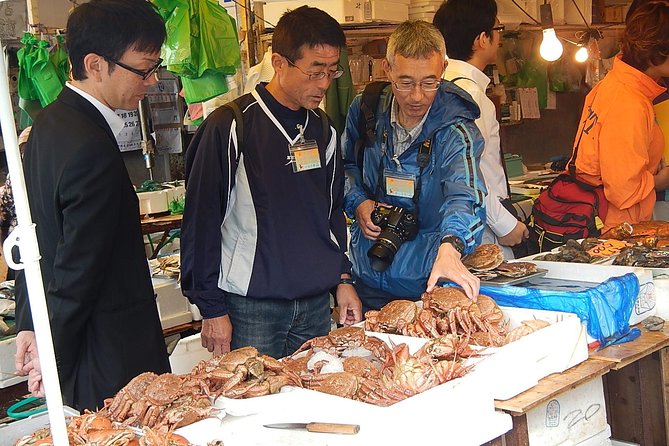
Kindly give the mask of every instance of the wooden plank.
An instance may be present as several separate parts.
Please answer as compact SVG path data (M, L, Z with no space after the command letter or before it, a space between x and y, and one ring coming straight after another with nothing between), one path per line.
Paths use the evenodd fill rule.
M669 346L669 327L666 327L659 331L649 331L640 325L636 325L642 332L641 336L633 341L618 345L612 345L598 352L594 351L590 353L590 358L604 360L608 360L614 362L613 370L619 370L627 366L637 360L666 347Z
M513 425L512 430L508 432L504 435L505 441L506 446L530 446L529 439L529 434L526 415L522 415L518 416L512 416Z
M666 439L665 414L663 406L663 392L657 392L663 387L662 382L659 351L641 359L619 370L612 370L604 377L605 393L607 397L607 409L608 421L612 430L612 437L621 440L650 446L657 445L666 445Z
M662 381L662 412L664 415L664 444L669 444L669 416L666 415L669 413L669 349L663 348L660 352L660 374Z
M513 415L521 415L526 413L533 408L563 392L575 388L580 384L602 375L609 371L615 363L609 361L590 358L574 367L563 372L550 375L540 380L538 384L532 388L511 399L503 401L495 400L495 408L503 410Z

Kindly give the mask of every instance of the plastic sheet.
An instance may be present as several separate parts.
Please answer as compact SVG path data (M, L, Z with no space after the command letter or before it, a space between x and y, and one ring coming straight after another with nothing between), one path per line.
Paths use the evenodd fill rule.
M581 291L562 291L512 286L500 287L490 287L482 286L480 293L492 297L499 305L526 308L568 312L577 314L586 327L589 335L602 342L611 336L621 335L629 332L629 319L639 293L640 285L637 277L633 272L623 276L611 278L604 282L589 289Z

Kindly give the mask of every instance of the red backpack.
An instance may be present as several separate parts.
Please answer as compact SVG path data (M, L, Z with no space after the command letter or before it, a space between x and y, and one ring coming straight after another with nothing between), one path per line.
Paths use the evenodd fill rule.
M600 236L608 208L608 203L604 195L603 186L593 186L581 180L575 175L568 172L563 172L545 189L534 202L528 226L530 233L529 243L531 252L549 251L556 247L564 244L569 239L577 239Z
M527 225L530 233L528 248L531 253L549 251L556 247L564 244L567 240L599 236L608 210L608 202L605 197L602 185L596 186L591 185L582 180L577 176L575 163L581 138L597 121L597 115L591 113L581 125L579 137L567 166L567 170L559 175L539 196L534 202L531 215ZM586 124L590 119L592 123L586 130Z

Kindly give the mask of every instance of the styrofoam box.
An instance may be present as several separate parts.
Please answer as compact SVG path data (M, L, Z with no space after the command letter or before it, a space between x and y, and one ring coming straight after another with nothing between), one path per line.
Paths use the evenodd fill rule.
M286 11L295 9L301 6L306 5L319 8L328 13L340 23L362 23L375 21L398 22L405 21L408 17L408 8L409 0L391 0L387 1L379 0L312 0L305 2L289 0L281 1L266 1L263 7L264 19L269 22L275 24Z
M523 320L544 320L551 324L502 347L492 347L484 349L481 357L471 358L467 364L476 364L472 373L479 375L482 381L491 384L491 392L496 400L507 400L536 385L540 379L553 373L559 373L580 363L588 358L587 333L578 316L572 313L507 307L500 307L505 319L509 322L509 331L519 326ZM392 335L393 342L410 342L411 337ZM380 337L381 333L368 332L371 335Z
M157 296L156 300L163 330L178 325L191 322L192 318L189 301L182 295L180 286L176 279L158 278L153 277L152 280L154 290Z
M201 333L197 334L180 339L169 357L172 373L177 374L186 374L190 373L194 366L203 360L207 360L212 358L212 353L203 347L201 343Z
M431 428L417 428L417 426L439 426L439 432L448 432L449 444L456 444L460 446L479 445L500 436L511 428L511 419L506 415L495 412L493 395L488 384L482 381L483 376L469 374L464 377L450 381L399 402L389 407L383 407L304 389L289 387L277 394L241 400L218 398L215 403L216 407L223 408L228 415L251 416L264 422L303 422L318 421L361 424L360 433L354 436L346 436L342 443L334 443L336 436L327 436L328 444L381 444L381 440L389 444L398 444L399 438L403 441L434 440L435 430ZM282 444L275 431L266 434L257 428L261 423L255 422L255 431L264 441L258 440L258 444ZM427 340L415 338L406 338L410 351L415 353ZM389 342L399 343L400 339L393 335L374 333L372 335ZM223 424L230 423L231 416L224 419ZM298 442L284 444L315 444ZM230 438L225 436L226 446Z
M145 215L165 212L169 209L164 191L151 191L149 192L138 192L137 195L139 201L140 215Z
M27 380L27 377L23 376L15 376L16 371L14 359L16 351L16 337L14 336L0 341L0 388L8 387Z
M529 442L529 446L547 446L571 444L578 444L606 431L608 427L602 379L598 377L578 386L570 391L563 393L526 413Z
M537 261L531 260L540 268L548 269L545 279L554 279L571 280L577 282L600 283L614 277L619 277L632 272L639 278L640 290L629 320L630 325L636 324L651 316L656 314L656 302L655 287L652 271L648 269L613 265L579 264L560 262ZM594 338L588 337L588 342L593 342Z
M653 279L655 287L656 307L656 315L666 320L669 319L669 276L665 275L660 276L655 276Z
M33 415L25 419L12 422L13 423L0 424L0 446L14 446L17 440L26 435L30 435L39 429L48 425L49 421L48 412L44 412ZM63 411L65 416L68 417L79 415L79 412L74 409L67 406L63 406Z

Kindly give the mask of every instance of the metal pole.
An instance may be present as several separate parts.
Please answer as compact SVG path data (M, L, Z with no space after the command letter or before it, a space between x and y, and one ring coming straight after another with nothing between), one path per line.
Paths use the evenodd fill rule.
M20 155L10 95L7 67L6 49L3 45L3 60L0 64L0 121L15 205L18 225L12 232L3 245L7 265L15 269L24 269L41 368L42 378L45 390L52 437L54 446L65 446L69 444L68 440L62 399L46 302L39 261L40 257L34 222L32 222ZM17 264L12 260L11 251L12 246L19 246L21 255L21 263Z

